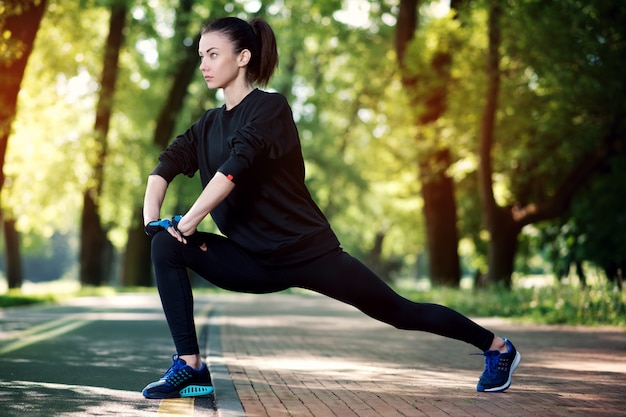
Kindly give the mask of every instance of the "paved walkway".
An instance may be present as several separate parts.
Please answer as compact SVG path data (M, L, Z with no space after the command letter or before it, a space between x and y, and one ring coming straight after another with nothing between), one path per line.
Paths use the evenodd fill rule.
M212 372L217 379L215 397L219 416L236 416L245 413L247 417L308 416L364 417L371 416L618 416L626 416L626 334L625 329L554 326L519 325L496 319L481 319L477 321L514 342L522 354L522 362L515 375L512 386L506 393L496 394L476 393L475 385L483 367L483 356L472 356L473 346L424 333L397 330L366 317L351 307L318 295L278 295L225 295L211 296L218 313L211 318L212 333L210 337Z
M157 294L125 294L114 297L77 299L65 305L17 308L0 311L0 417L47 416L74 416L175 417L253 417L484 416L626 416L626 330L615 328L515 325L504 320L482 319L477 321L514 341L523 358L510 389L504 394L477 393L474 388L483 367L483 356L472 356L473 346L425 333L397 330L369 318L349 306L315 294L285 295L198 294L196 298L198 332L208 357L216 391L214 398L150 401L143 398L140 390L159 375L169 363L172 345Z

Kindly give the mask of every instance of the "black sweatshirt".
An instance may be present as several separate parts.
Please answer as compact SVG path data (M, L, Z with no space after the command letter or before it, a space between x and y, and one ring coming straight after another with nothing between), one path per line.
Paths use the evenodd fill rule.
M299 137L290 106L284 96L255 89L235 107L227 111L225 106L209 110L183 134L178 136L159 157L159 163L151 174L162 176L168 183L180 172L190 177L199 169L203 188L218 171L232 179L236 186L229 196L211 212L212 218L222 233L264 263L287 265L311 260L338 247L339 243L327 220L312 198L304 183L305 171Z

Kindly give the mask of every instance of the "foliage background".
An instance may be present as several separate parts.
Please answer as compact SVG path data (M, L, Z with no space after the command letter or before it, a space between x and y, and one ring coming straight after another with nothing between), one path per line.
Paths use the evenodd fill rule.
M411 70L419 74L424 95L441 83L429 64L439 51L453 51L446 113L435 122L418 130L413 122L416 112L403 89L393 46L398 10L398 1L363 1L309 0L294 3L243 1L195 3L190 26L199 27L206 15L231 14L247 19L262 14L277 34L281 57L279 72L269 88L284 93L292 104L305 152L309 187L348 251L368 262L382 236L381 260L375 262L387 279L424 276L426 255L418 165L419 155L442 146L453 150L453 162L449 172L455 182L460 234L459 251L466 276L485 269L489 237L483 225L476 178L478 132L486 85L484 69L487 43L487 1L467 2L461 21L438 2L422 1L419 11L421 26L409 48ZM501 205L524 204L553 193L566 168L574 166L614 128L616 141L623 143L624 125L616 118L624 113L624 17L624 6L601 0L582 3L565 0L550 2L526 1L504 2L501 99L497 146L493 149L495 194ZM4 215L15 218L22 244L26 279L36 281L75 276L83 191L91 185L93 161L98 151L92 132L108 13L108 1L50 1L24 79L4 170L8 179L1 193ZM120 65L100 209L102 220L117 251L117 263L123 256L130 227L140 221L133 210L142 200L144 183L160 151L151 143L156 118L179 62L182 46L172 30L179 3L159 0L129 0L130 19ZM564 273L574 259L591 268L624 261L624 165L624 154L617 152L582 186L569 211L555 219L526 227L521 235L516 270L525 273ZM189 87L185 103L177 115L177 132L184 130L204 109L221 105L219 92L207 91L198 72ZM199 193L199 182L178 178L173 184L163 213L181 213ZM190 33L180 41L187 46L195 34ZM215 230L210 221L204 222L204 230Z

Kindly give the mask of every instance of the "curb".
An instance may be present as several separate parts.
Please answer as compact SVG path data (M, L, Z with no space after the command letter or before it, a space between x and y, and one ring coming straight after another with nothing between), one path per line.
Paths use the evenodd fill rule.
M224 362L221 347L220 329L218 325L214 323L213 318L219 315L219 311L214 311L211 315L211 319L208 325L208 331L207 350L209 358L209 369L213 383L216 408L218 417L245 417L246 415L232 380L228 369Z

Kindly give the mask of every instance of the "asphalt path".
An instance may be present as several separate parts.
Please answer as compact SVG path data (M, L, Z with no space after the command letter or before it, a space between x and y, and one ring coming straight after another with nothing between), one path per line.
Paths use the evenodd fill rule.
M147 400L140 393L146 384L158 379L171 363L171 355L174 350L158 299L154 294L130 294L111 297L78 298L61 305L13 308L0 311L0 417L27 416L101 416L105 415L136 416L186 416L207 417L216 416L214 396L168 400ZM196 297L198 329L206 349L208 334L207 319L213 308L206 298Z
M475 383L483 365L481 356L469 356L465 344L426 333L401 331L373 320L351 307L319 295L305 294L244 295L240 294L196 295L196 317L202 352L208 361L215 388L215 396L160 401L143 399L140 391L148 383L159 378L168 367L174 350L156 294L126 294L113 297L77 298L63 305L0 309L0 417L27 416L125 416L267 417L288 416L306 417L425 416L455 417L542 416L549 417L626 416L626 334L622 328L517 324L506 320L481 318L479 322L512 339L524 357L510 390L501 395L475 392Z

